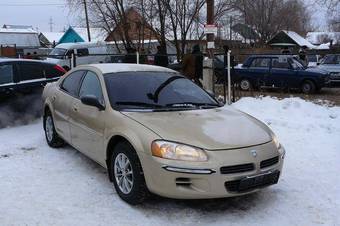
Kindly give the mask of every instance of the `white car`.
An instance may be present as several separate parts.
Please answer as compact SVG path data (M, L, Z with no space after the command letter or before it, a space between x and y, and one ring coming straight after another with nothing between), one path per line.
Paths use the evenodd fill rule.
M67 71L71 69L71 63L72 65L71 58L72 54L76 54L76 59L75 61L76 65L80 65L96 63L106 63L110 62L110 56L104 54L113 54L114 52L113 47L106 43L98 42L94 43L90 42L85 42L81 43L63 43L58 45L51 51L46 60L50 63L61 65Z

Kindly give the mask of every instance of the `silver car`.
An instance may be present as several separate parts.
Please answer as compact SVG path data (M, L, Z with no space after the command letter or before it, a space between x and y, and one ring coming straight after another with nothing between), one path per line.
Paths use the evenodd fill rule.
M340 54L327 54L322 60L318 66L318 68L322 69L326 71L330 72L330 86L333 87L340 87Z

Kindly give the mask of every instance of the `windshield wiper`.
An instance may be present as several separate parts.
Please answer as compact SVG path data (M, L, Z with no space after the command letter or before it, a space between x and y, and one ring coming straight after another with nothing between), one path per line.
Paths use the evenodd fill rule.
M204 108L208 108L217 107L221 106L219 104L209 103L203 103L187 102L184 102L180 103L174 103L168 104L165 106L170 107L178 107L183 108L187 107L191 108L195 107Z
M125 102L116 102L115 105L127 105L141 107L157 108L161 108L164 107L164 106L157 104L143 102L139 102L127 101Z

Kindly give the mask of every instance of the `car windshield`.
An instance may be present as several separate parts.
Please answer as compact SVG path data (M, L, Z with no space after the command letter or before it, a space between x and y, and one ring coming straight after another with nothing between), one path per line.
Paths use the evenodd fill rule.
M340 64L340 55L326 55L322 60L320 63L321 64Z
M119 110L134 109L152 109L156 111L162 111L185 110L219 107L219 103L201 88L189 80L177 73L165 72L148 72L127 72L111 73L105 74L105 82L110 101L112 107Z
M54 48L49 54L48 56L51 58L63 59L65 55L65 54L67 51L67 49L58 48Z
M294 58L290 58L289 60L291 65L293 69L305 69L305 68L298 60Z

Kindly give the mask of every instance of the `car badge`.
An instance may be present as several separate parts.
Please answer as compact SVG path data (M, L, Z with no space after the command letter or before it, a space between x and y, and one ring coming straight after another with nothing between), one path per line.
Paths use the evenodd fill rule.
M251 150L250 152L255 159L257 156L257 151L255 150Z

